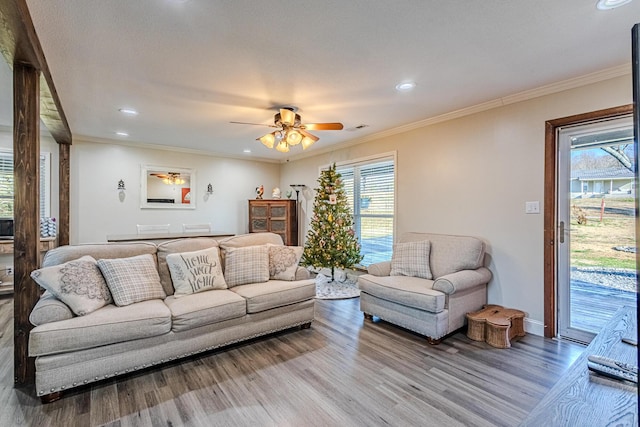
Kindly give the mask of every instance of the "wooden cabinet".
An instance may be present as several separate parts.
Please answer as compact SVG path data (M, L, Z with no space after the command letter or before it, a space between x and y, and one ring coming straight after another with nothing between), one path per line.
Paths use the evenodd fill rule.
M254 200L249 200L249 233L262 232L271 232L281 235L285 245L295 246L298 245L297 208L295 200L273 200L258 199Z

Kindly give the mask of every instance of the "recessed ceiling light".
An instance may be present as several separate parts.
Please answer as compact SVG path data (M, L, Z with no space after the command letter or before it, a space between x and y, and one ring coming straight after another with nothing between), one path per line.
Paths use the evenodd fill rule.
M118 111L124 114L129 115L138 115L138 113L135 109L129 108L120 108Z
M414 82L404 82L400 83L395 86L396 90L403 92L411 91L412 90L416 87L416 83Z
M629 3L633 0L599 0L596 5L597 9L602 10L608 10L616 8L628 3Z
M126 132L119 131L115 133L117 134L116 135L123 137L127 137L130 135Z
M252 152L250 149L245 149L244 148L243 153L247 153L248 154Z

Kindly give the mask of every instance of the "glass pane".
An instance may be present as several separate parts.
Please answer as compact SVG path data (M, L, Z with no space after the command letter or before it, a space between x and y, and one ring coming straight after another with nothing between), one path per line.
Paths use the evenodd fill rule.
M267 217L267 207L265 206L253 206L251 207L252 211L252 216L257 217Z
M361 265L369 265L373 263L390 260L392 255L393 245L393 217L373 217L363 216L361 219L361 252L364 257Z
M282 232L286 231L286 221L278 220L274 220L272 217L271 222L271 231L275 233Z
M268 231L267 226L267 220L265 219L253 219L252 222L252 230L255 231Z
M282 206L271 206L271 217L276 217L281 218L286 217L286 207Z

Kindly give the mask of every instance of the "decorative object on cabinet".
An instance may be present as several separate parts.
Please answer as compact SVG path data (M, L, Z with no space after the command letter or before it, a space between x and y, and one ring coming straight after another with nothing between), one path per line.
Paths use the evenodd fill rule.
M259 185L261 186L256 187L256 199L259 200L263 199L264 190L264 186L263 185Z
M279 187L274 187L272 191L272 198L275 199L281 199L281 191Z
M264 199L260 200L249 200L249 233L266 232L270 232L278 234L282 237L285 245L296 246L298 242L297 201L291 200L269 200Z

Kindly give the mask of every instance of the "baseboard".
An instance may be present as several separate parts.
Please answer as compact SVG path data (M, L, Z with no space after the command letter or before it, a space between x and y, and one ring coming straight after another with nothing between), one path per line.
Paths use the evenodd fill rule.
M542 336L544 336L544 323L537 320L534 320L529 318L525 318L524 321L524 326L525 332L535 335Z

